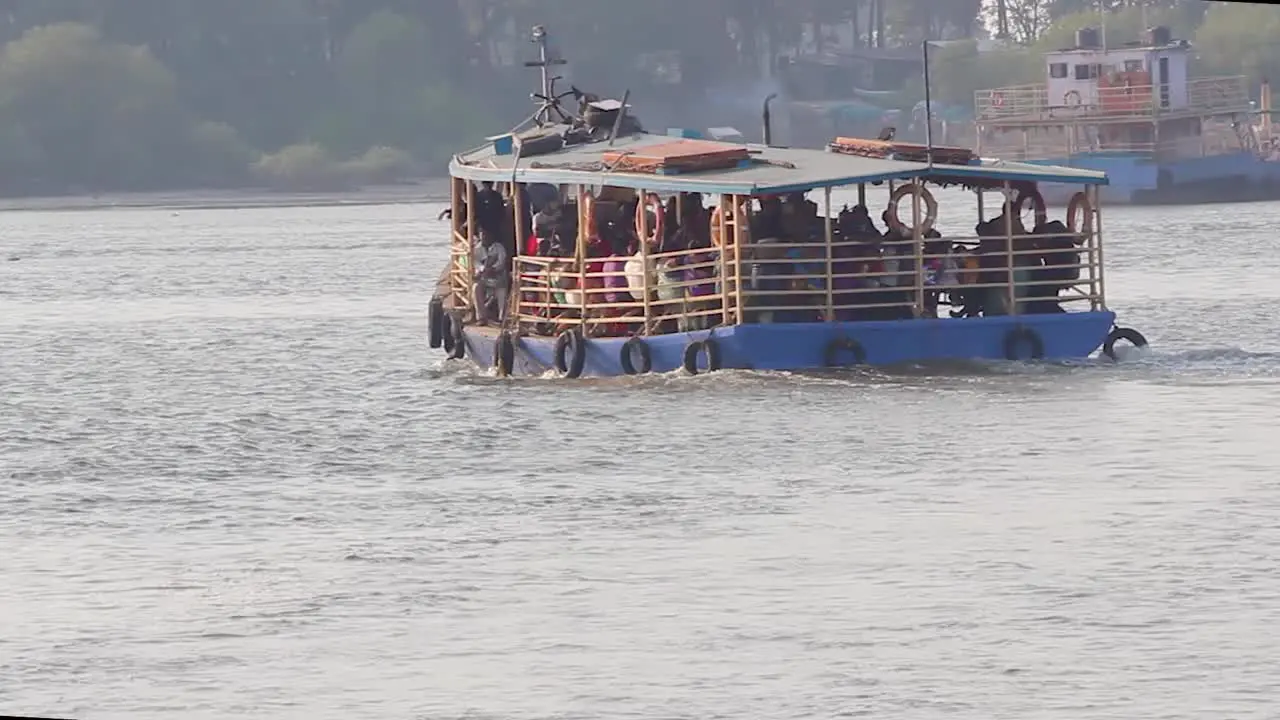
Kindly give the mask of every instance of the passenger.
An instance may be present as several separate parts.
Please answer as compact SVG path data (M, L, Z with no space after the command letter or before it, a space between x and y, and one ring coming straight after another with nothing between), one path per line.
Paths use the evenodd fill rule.
M501 193L495 190L491 181L484 181L475 193L475 218L478 229L495 234L501 233L505 214L504 209L506 204Z
M533 228L535 241L534 245L527 254L535 256L546 257L554 256L550 249L555 240L561 223L561 206L557 197L545 205L538 211L533 220Z
M505 319L510 280L510 259L503 244L493 232L482 230L475 255L476 280L473 286L477 322L484 325L493 322L501 323Z
M985 297L985 289L970 287L979 283L979 257L976 250L956 242L950 251L957 260L956 285L948 290L949 301L952 308L949 315L953 318L978 317L982 314L982 304Z
M776 195L760 197L760 210L752 215L751 220L750 236L756 240L775 239L781 239L783 232L782 220L783 210L781 201Z
M911 291L898 289L914 285L915 264L914 259L913 230L900 225L896 229L890 221L891 215L889 209L882 212L882 219L887 228L883 237L883 272L887 274L881 278L881 284L886 290L882 293L877 293L877 304L887 306L877 309L876 316L883 320L899 320L913 317L912 307L914 295Z
M778 311L781 322L819 322L823 320L821 308L825 306L826 263L825 250L806 246L823 241L824 230L818 220L816 204L806 201L802 193L790 196L783 216L784 234L787 240L785 255L791 267L790 272L794 277L788 289L796 294L785 296L781 304L793 309Z
M923 250L924 256L924 283L926 290L924 297L925 306L922 310L922 317L936 318L941 291L936 288L950 288L956 285L958 262L951 252L950 243L942 239L941 233L934 228L930 228L925 234Z
M852 321L873 319L866 311L854 306L870 304L873 299L867 292L854 291L880 287L879 278L848 277L884 271L880 258L880 241L882 236L864 205L858 204L851 209L846 207L838 216L837 227L839 242L833 250L833 290L845 290L850 292L833 293L833 304L841 309L834 310L835 319L842 321Z
M532 207L527 190L523 185L515 184L514 195L506 197L504 211L512 228L512 242L509 248L513 256L517 254L532 254L527 251L532 247L536 247L536 240L534 240ZM515 209L519 205L520 227L515 227Z
M717 294L715 278L719 275L719 251L713 249L709 233L710 219L699 201L696 212L686 212L686 218L692 218L695 229L690 235L690 250L701 250L705 251L686 255L684 264L688 266L683 278L689 282L705 280L687 287L687 296L689 300L688 312L705 313L689 319L685 330L698 329L705 329L715 324L713 311L720 306L720 301L711 297Z
M1013 239L1014 256L1013 260L1014 268L1013 279L1015 287L1014 294L1019 314L1033 313L1036 300L1037 286L1033 284L1042 270L1043 260L1039 248L1039 239L1025 229L1019 218L1014 231L1018 236Z
M978 226L978 235L983 238L979 246L979 280L981 284L994 286L985 289L983 300L983 314L989 316L1009 314L1010 248L1006 216L1002 214ZM1027 233L1020 217L1015 214L1012 218L1013 251L1012 262L1012 277L1014 285L1014 299L1019 303L1018 310L1023 313L1025 306L1024 301L1031 287L1031 268L1039 263L1037 256L1032 252L1026 252L1035 249L1034 239L1026 237Z
M773 309L788 303L788 295L776 294L790 288L791 264L784 261L786 249L779 239L770 237L758 240L752 247L753 255L745 285L749 292L749 309L747 313L748 322L763 323L784 322L786 318Z
M786 297L767 294L787 289L785 276L790 268L786 264L774 262L780 257L778 247L785 233L783 222L783 203L777 195L769 195L759 198L760 210L752 214L750 236L752 243L744 254L745 270L747 277L743 287L747 292L745 317L747 322L758 323L769 323L774 321L774 313L770 308L779 304L778 300Z
M1069 289L1080 276L1080 254L1073 236L1069 229L1062 221L1055 220L1037 226L1033 232L1042 236L1038 240L1040 268L1035 272L1035 280L1041 284L1033 286L1031 296L1037 299L1028 305L1028 312L1049 314L1065 312L1057 298L1061 292Z
M992 219L978 224L975 229L980 241L977 251L979 269L978 285L989 286L978 290L979 297L978 306L983 316L1007 315L1009 311L1007 287L994 287L1007 284L1009 276L1007 255L1008 249L1006 221L1005 216L1001 214Z

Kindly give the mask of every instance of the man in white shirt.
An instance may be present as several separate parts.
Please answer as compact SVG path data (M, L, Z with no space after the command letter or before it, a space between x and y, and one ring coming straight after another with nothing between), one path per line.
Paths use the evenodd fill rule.
M484 324L492 322L500 323L505 316L509 289L511 260L502 242L498 241L495 234L481 229L480 238L475 250L475 283L473 287L476 309L477 322Z

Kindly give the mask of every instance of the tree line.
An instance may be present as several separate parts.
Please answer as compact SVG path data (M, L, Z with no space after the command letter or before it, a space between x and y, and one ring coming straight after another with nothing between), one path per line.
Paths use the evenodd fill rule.
M582 0L9 0L0 27L0 195L268 185L286 189L328 189L440 173L451 152L528 114L532 77L520 64L534 52L526 42L528 27L542 23L553 30L559 50L572 60L573 80L607 94L627 89L675 108L695 107L715 91L762 81L770 55L799 45L803 37L820 47L826 39L820 28L846 26L859 46L888 47L930 39L979 38L990 23L1015 43L1015 49L981 55L965 44L949 47L934 90L967 105L976 87L1039 72L1031 52L1062 40L1088 19L1098 0L652 0L643 3ZM1280 12L1261 6L1162 0L1145 11L1198 42L1203 68L1264 75L1280 66L1280 54L1269 41L1280 29ZM1136 32L1138 8L1108 0L1114 32Z

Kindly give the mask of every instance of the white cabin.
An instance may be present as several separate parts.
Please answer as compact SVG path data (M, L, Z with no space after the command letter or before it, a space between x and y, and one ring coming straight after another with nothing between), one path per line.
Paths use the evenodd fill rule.
M1148 32L1147 41L1107 49L1097 42L1096 30L1086 29L1078 32L1076 47L1047 53L1045 57L1046 69L1046 100L1049 107L1082 105L1094 107L1105 104L1106 98L1115 94L1114 88L1147 88L1157 111L1186 110L1190 104L1188 93L1188 71L1191 49L1187 42L1172 40L1166 28L1154 28Z

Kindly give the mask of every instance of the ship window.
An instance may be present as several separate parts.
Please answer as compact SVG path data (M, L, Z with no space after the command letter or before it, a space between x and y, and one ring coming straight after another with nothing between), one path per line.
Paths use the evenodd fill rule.
M1076 80L1085 80L1090 79L1090 65L1080 64L1074 67L1075 77Z
M1126 60L1124 67L1125 72L1141 72L1143 69L1143 60Z
M1049 74L1051 78L1058 79L1068 78L1068 63L1051 63L1049 66Z

